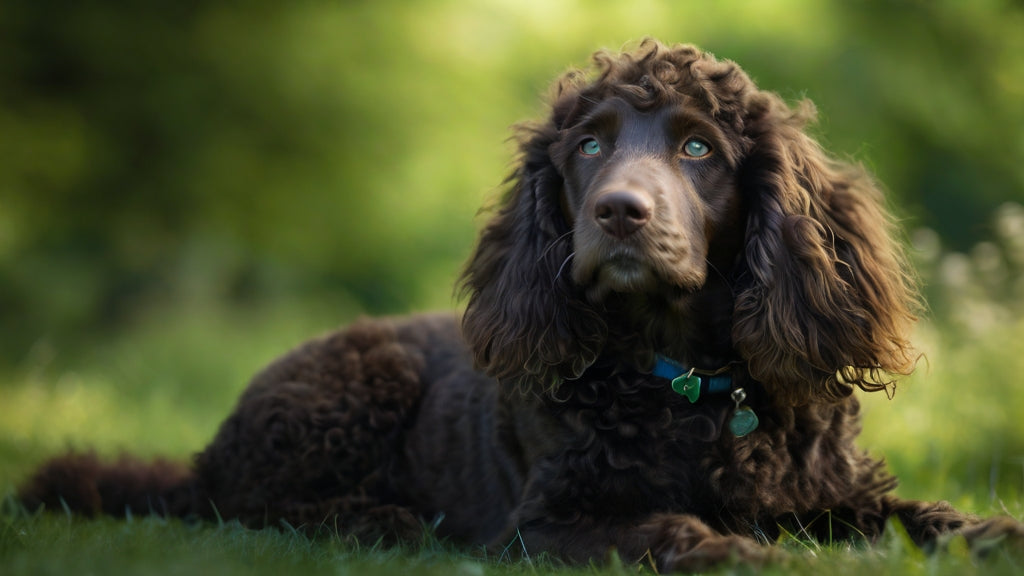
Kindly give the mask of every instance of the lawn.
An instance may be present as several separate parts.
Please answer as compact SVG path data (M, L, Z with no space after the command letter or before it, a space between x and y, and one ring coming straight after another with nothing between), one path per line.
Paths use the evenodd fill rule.
M284 305L274 308L228 308L197 305L171 312L141 316L128 331L99 340L87 352L66 357L42 340L20 368L6 375L0 387L0 494L12 494L18 481L41 459L69 447L92 447L109 456L128 449L144 455L162 454L184 459L207 442L248 378L258 367L302 340L356 316L343 306ZM513 563L476 551L456 550L426 535L421 547L399 550L359 548L333 532L307 538L288 529L251 531L231 523L191 525L151 518L89 520L58 514L28 516L8 499L0 516L0 574L235 574L620 574L651 570L614 561L601 567L563 567L539 557ZM862 446L885 457L902 480L899 493L905 497L949 500L958 507L982 514L1005 513L1024 518L1024 419L1024 388L1018 384L1024 371L1024 357L1014 343L1024 341L1024 321L1010 320L991 324L978 337L954 338L925 322L917 335L925 356L916 375L902 382L891 400L883 394L864 395L865 423ZM764 573L1011 574L1024 570L1024 555L998 550L983 561L970 556L956 540L945 552L927 556L905 543L897 527L875 548L842 542L825 545L787 537L781 545L791 552L788 559ZM746 573L745 567L722 567L722 573Z

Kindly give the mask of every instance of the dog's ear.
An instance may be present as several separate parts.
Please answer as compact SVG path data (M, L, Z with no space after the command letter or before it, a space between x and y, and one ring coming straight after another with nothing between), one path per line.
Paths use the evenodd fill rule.
M499 380L506 389L536 390L549 387L561 379L579 377L596 358L603 344L606 330L603 320L586 304L571 282L572 235L562 213L561 200L563 180L548 152L559 133L552 125L523 129L522 153L518 166L510 179L510 186L492 218L481 233L477 246L461 279L462 290L469 298L462 324L464 336L472 351L477 367Z
M750 206L745 244L745 277L735 303L733 337L738 350L748 361L752 375L763 382L777 402L799 404L817 400L835 400L848 395L854 385L870 391L887 388L895 374L910 374L918 358L907 339L917 303L916 286L901 245L893 240L894 227L884 209L882 195L869 176L859 168L831 160L803 129L814 116L814 107L807 102L792 110L773 94L762 92L750 96L744 128L753 145L741 169L740 181Z

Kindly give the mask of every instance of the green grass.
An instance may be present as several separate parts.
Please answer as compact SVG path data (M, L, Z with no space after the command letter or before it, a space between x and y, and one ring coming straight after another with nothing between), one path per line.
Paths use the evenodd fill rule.
M18 482L41 460L68 447L95 447L100 453L114 455L121 451L186 458L209 441L252 372L302 340L353 318L351 308L286 305L275 308L234 309L197 306L141 317L129 331L97 343L87 354L68 358L41 342L23 365L0 380L0 496L12 494ZM232 523L191 525L151 518L90 520L58 514L28 515L8 501L0 515L0 574L236 574L633 574L651 569L618 563L570 568L538 557L514 563L473 551L459 551L426 536L422 546L408 549L359 548L336 534L324 533L311 538L286 530L247 531ZM911 498L948 500L961 508L981 514L1005 513L1024 518L1024 418L1023 356L1015 343L1024 342L1024 321L1010 321L990 326L982 336L955 344L926 324L917 337L928 357L915 376L901 383L891 401L883 394L861 395L866 409L862 446L887 459L902 481L898 494ZM875 548L839 543L827 546L790 537L781 545L790 551L789 558L764 572L770 574L872 573L885 574L1012 574L1024 571L1024 555L998 550L984 561L972 557L955 541L946 552L925 556L893 531ZM745 567L723 567L719 573L749 573Z
M362 549L331 538L311 538L287 531L247 530L236 524L187 526L175 521L146 518L125 521L106 519L89 521L71 520L58 516L21 518L0 527L0 567L8 567L4 574L64 574L72 571L88 574L268 574L433 574L483 574L486 563L459 555L436 544L416 549Z
M198 574L292 574L425 575L506 576L546 574L559 576L653 574L651 566L624 564L613 557L605 564L569 567L541 557L510 561L475 551L460 551L426 536L422 546L411 548L361 548L331 534L311 538L285 530L247 530L234 523L189 525L150 517L119 520L105 518L93 520L74 519L59 514L30 516L8 510L0 520L0 572L6 575L85 574L193 575ZM963 542L953 542L945 552L924 555L894 529L877 545L870 548L839 544L827 546L788 539L780 545L790 554L759 572L772 575L868 574L931 575L1018 574L1024 565L1021 555L998 548L982 560L971 556ZM722 566L716 574L750 574L756 571L744 565Z

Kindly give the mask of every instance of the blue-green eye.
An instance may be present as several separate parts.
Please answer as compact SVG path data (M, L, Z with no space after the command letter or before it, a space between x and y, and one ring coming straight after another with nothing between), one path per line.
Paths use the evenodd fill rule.
M683 149L684 154L692 158L701 158L707 156L711 151L710 145L702 140L696 138L692 138L685 142Z
M580 143L579 149L582 154L586 156L595 156L601 153L601 147L597 140L592 138L588 138Z

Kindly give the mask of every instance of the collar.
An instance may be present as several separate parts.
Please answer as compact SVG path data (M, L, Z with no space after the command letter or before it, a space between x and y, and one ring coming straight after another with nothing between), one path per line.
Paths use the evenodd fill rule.
M695 368L687 368L675 361L657 354L655 366L651 374L671 381L673 391L688 398L691 403L696 403L702 394L716 394L729 393L732 388L732 377L728 372L730 367L729 365L714 371L703 370Z

